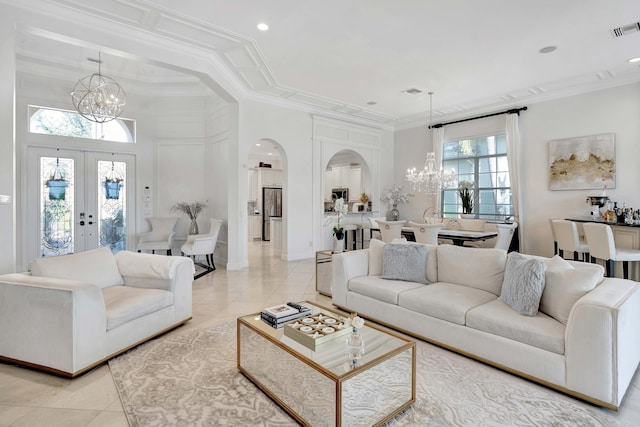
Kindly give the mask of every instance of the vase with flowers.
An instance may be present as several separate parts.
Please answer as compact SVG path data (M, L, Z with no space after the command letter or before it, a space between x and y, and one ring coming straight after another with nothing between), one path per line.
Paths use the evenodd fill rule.
M458 193L461 200L462 205L463 215L468 215L473 216L473 212L474 186L473 182L463 180L459 182L458 189Z
M397 208L398 203L408 203L415 194L408 193L404 191L402 186L397 186L394 184L393 186L385 189L382 196L380 200L392 206L390 213L390 220L395 221L399 220L399 212Z
M186 214L190 218L191 222L188 234L191 235L199 234L199 231L197 221L197 217L200 212L206 205L205 203L198 201L193 202L178 202L174 204L171 208L171 212L177 211Z
M334 247L333 252L342 252L344 249L344 240L345 234L342 225L342 221L347 213L349 208L341 197L335 201L333 209L333 214L328 215L325 219L325 224L333 224Z

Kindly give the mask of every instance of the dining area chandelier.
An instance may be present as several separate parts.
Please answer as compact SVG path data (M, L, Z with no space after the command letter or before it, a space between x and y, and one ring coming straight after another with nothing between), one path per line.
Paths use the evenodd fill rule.
M441 188L449 187L456 183L457 175L455 170L445 171L436 164L436 157L435 152L428 152L425 161L424 166L419 170L415 167L407 169L406 180L410 183L413 190L431 195L437 194ZM432 136L432 106L433 92L428 92L430 99L430 107L428 131L430 146L433 147Z
M99 53L99 59L88 58L89 61L98 63L98 72L80 79L74 88L71 94L73 104L75 109L85 118L93 122L104 123L115 119L120 116L126 104L126 95L124 90L113 78L106 76L101 73L101 53Z

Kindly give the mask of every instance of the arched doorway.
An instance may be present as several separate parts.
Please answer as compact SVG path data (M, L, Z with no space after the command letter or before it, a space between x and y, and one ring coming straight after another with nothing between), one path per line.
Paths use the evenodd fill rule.
M258 250L264 256L272 256L281 257L286 251L286 203L287 199L286 192L287 163L284 149L276 140L265 138L255 142L249 149L247 168L248 178L247 217L249 254ZM251 255L248 262L251 263Z

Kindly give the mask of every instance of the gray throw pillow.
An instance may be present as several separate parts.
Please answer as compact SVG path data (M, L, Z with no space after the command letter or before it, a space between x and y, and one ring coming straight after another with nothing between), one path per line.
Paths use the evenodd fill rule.
M508 254L500 300L501 300L522 315L533 316L537 314L541 298L545 284L545 274L546 264L541 260L525 256L517 252L512 252Z
M383 250L383 270L381 278L386 279L408 281L427 284L426 270L427 246L420 244L385 244Z

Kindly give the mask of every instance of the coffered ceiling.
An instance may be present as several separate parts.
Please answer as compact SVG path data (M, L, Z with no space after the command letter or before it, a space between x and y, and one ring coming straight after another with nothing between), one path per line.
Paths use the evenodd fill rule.
M632 82L640 81L640 63L628 63L629 58L640 57L640 0L540 0L527 2L508 0L346 0L303 1L299 0L21 0L20 7L31 8L63 18L68 15L85 16L118 26L138 28L216 57L228 70L229 75L249 94L367 123L400 128L426 122L430 103L426 92L433 91L433 120L462 117ZM175 93L202 93L204 85L192 75L122 55L110 56L107 48L105 61L110 73L151 92L158 84ZM17 41L20 60L43 73L53 66L74 72L94 66L85 59L96 54L95 49L66 44L65 40L29 35ZM255 27L260 21L270 25L264 33ZM556 47L551 53L540 53L541 48ZM409 89L423 91L415 95L404 92Z

